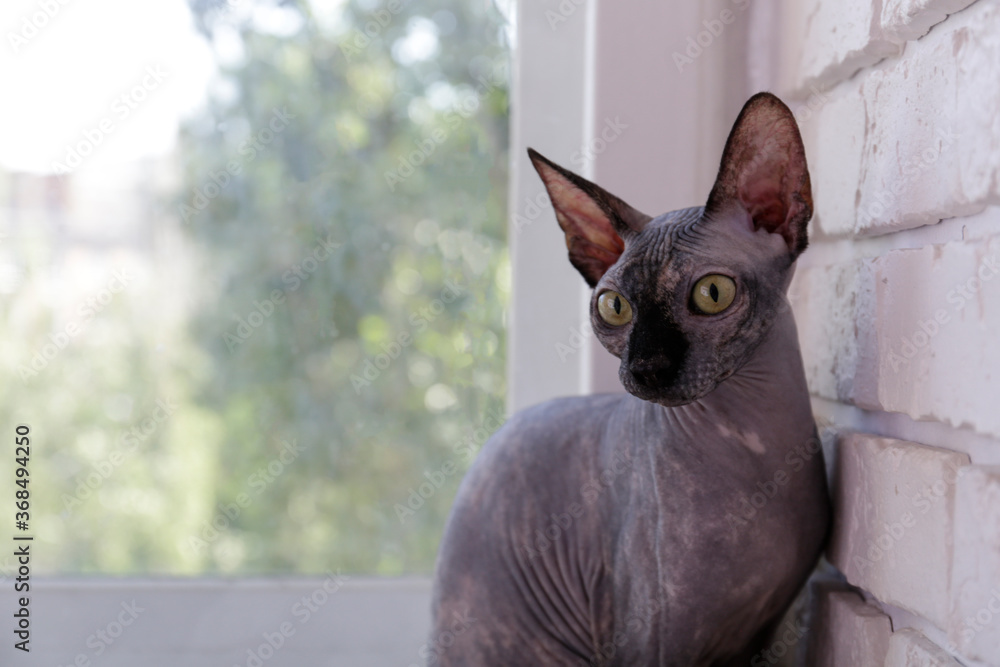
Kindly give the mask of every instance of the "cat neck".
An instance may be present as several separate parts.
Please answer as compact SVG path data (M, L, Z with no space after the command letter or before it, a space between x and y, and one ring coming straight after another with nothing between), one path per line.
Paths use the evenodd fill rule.
M786 300L773 325L751 358L737 371L706 398L744 401L761 407L769 412L787 411L811 413L808 389L798 339L797 329L792 311Z
M816 433L794 319L790 308L783 308L773 325L749 361L707 395L687 405L661 408L672 423L702 443L707 434L718 434L722 442L736 442L755 454L784 456L789 446L805 446Z

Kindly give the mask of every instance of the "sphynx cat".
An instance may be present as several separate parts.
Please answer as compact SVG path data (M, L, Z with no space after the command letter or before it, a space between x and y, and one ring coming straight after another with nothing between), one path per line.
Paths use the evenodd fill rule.
M828 534L830 509L823 457L816 435L793 316L785 295L797 257L806 247L812 200L804 149L793 115L778 98L764 92L748 100L729 135L716 181L705 206L674 211L652 218L530 149L529 157L548 191L573 264L592 288L591 319L596 338L621 361L619 377L628 393L557 399L528 409L511 418L484 446L462 483L447 524L436 567L429 665L484 667L544 665L661 666L747 666L762 647L816 564Z

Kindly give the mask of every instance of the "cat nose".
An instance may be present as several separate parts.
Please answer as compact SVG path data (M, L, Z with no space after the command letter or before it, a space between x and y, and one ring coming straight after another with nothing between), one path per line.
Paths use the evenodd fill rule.
M637 361L629 365L629 370L638 382L650 388L668 386L676 374L676 367L670 359L664 358Z

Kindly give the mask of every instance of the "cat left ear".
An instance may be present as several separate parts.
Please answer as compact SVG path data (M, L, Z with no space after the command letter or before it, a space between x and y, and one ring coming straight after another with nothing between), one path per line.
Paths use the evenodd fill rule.
M591 287L595 287L602 276L617 260L624 250L624 242L639 232L653 218L634 209L623 201L595 184L556 164L529 147L528 153L534 167L543 181L553 205L559 225L565 234L570 260Z
M807 224L812 215L812 195L804 148L795 119L788 107L771 93L759 93L747 101L733 127L724 150L718 175L705 208L706 217L720 213L736 202L743 206L753 221L754 230L762 229L782 236L786 242L793 262L808 245Z

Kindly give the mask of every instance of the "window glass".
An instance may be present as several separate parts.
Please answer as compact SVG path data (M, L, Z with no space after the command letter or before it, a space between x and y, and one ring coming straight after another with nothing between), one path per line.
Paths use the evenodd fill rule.
M331 570L386 575L429 572L457 484L481 443L503 421L505 305L510 287L505 243L509 17L490 0L408 2L403 0L169 1L150 3L98 0L90 3L9 2L2 12L9 50L0 57L0 78L17 94L0 114L0 349L6 381L0 384L0 424L10 445L0 462L5 489L15 477L15 425L30 426L30 518L24 533L34 535L37 573L316 573ZM12 573L13 561L0 556L0 571Z

